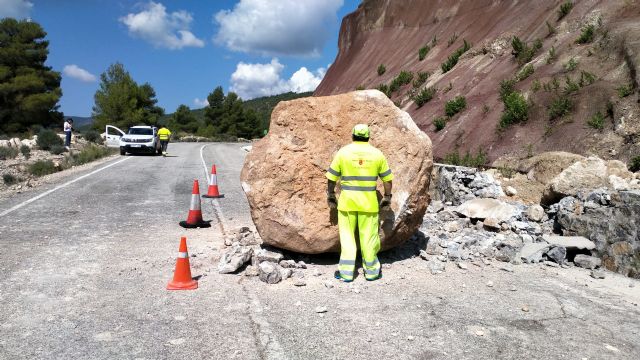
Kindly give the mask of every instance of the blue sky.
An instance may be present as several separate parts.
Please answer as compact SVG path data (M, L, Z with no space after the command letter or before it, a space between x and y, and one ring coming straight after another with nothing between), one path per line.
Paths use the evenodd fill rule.
M62 73L62 90L61 109L66 115L89 116L93 105L93 96L99 84L99 76L112 63L121 62L139 84L149 82L156 91L159 104L168 113L174 112L178 105L185 104L192 108L202 107L208 93L221 84L226 91L237 91L244 99L290 91L309 91L315 87L336 55L339 28L342 17L356 9L361 0L195 0L175 1L163 0L145 1L121 0L0 0L0 17L30 18L42 25L48 35L50 53L47 64Z

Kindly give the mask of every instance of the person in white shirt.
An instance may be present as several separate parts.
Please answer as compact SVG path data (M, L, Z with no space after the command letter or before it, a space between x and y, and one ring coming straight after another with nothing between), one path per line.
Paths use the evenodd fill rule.
M65 136L65 142L64 146L68 148L69 146L70 148L72 129L73 121L71 118L67 118L67 119L64 123L63 130L64 128Z

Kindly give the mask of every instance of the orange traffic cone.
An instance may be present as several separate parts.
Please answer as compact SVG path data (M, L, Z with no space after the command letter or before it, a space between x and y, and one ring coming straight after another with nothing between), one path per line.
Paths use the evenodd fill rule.
M190 268L189 258L186 241L186 237L181 237L178 257L176 263L173 279L167 284L167 290L192 290L198 288L198 282L192 278Z
M217 183L217 174L216 167L215 163L212 167L211 174L209 181L208 193L202 196L202 197L209 198L221 198L225 196L221 194L220 195Z
M210 221L203 221L201 209L200 193L198 180L194 180L191 202L187 220L186 221L182 221L178 224L185 228L203 228L210 227Z

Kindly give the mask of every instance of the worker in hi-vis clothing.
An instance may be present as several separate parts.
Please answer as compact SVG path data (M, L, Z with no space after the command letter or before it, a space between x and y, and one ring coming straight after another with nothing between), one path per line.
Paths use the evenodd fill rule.
M167 155L167 149L171 134L170 130L168 129L164 126L163 126L158 130L158 134L161 146L162 155L165 156Z
M369 139L369 127L365 124L358 124L353 128L352 137L353 143L342 147L335 156L326 174L328 180L327 199L330 208L338 208L338 222L341 250L339 265L334 277L345 282L351 282L354 278L357 249L354 230L358 227L365 279L371 281L381 278L381 266L377 256L380 246L378 213L379 207L384 209L390 206L393 175L382 152L368 143ZM383 182L384 188L384 195L379 205L377 200L376 183L379 176ZM336 200L335 188L337 180L340 180L340 197Z

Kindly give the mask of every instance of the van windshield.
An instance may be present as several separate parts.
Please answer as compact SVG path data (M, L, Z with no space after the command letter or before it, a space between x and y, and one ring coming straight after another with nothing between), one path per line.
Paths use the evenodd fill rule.
M153 135L153 130L149 128L131 128L128 130L128 134L131 135Z

